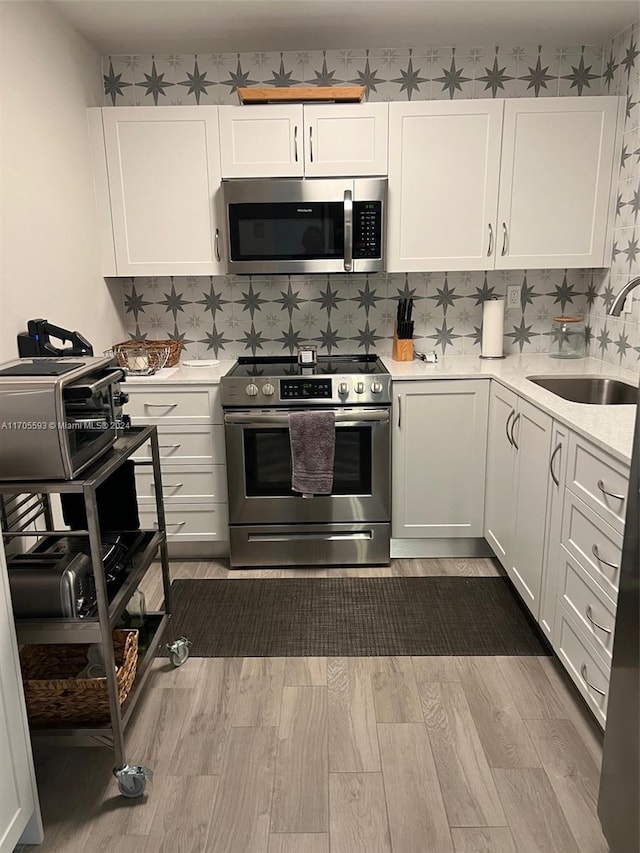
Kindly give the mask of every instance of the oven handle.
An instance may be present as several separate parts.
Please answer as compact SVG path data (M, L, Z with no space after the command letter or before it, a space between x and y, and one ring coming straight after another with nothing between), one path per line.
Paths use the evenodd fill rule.
M263 425L289 425L288 414L264 414L242 413L225 413L224 419L225 424L258 426ZM389 423L389 411L385 410L366 411L355 414L352 412L336 413L335 420L342 426L357 426L365 422L374 423Z
M82 380L76 382L68 385L63 388L63 398L66 400L78 400L89 399L98 391L114 383L123 381L125 375L123 370L119 368L109 368L93 382L89 382Z

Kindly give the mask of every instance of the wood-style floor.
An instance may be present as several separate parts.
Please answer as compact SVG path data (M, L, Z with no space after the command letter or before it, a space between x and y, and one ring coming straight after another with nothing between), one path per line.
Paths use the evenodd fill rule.
M596 812L602 735L553 657L391 657L387 658L269 658L191 659L177 671L160 659L128 731L128 761L149 765L156 774L143 799L128 801L119 796L111 774L112 752L101 748L64 749L35 742L36 766L46 833L42 853L354 853L607 853ZM451 574L484 575L500 572L491 560L396 560L390 569L308 570L307 575ZM223 563L173 563L172 577L225 577L230 574ZM157 571L146 584L147 605L157 607L160 588ZM233 572L232 577L281 577L301 570Z

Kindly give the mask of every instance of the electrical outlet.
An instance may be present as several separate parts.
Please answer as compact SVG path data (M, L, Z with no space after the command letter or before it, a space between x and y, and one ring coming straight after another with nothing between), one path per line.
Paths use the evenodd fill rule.
M514 308L519 307L520 303L520 298L521 288L519 285L507 286L507 308Z

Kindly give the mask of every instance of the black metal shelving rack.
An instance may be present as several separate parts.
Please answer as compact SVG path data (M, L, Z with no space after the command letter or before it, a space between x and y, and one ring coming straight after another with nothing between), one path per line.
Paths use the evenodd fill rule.
M121 794L130 797L140 796L153 772L148 768L126 762L124 732L151 671L150 667L167 633L171 618L171 593L157 428L152 426L130 428L118 438L112 448L74 480L20 481L0 481L0 495L41 495L44 502L43 515L47 529L43 531L4 531L3 537L88 537L96 590L97 614L94 618L16 619L17 636L19 644L100 644L105 665L110 713L110 724L98 727L82 726L47 729L33 728L31 734L61 737L69 741L93 738L113 746L115 762L114 770ZM152 531L130 531L133 539L128 555L129 571L114 598L109 599L103 565L101 537L96 489L147 441L151 444L151 460L134 460L136 465L151 465L153 469L157 518L157 529ZM164 610L146 615L149 624L155 627L127 700L120 706L116 679L112 632L131 597L159 552L160 556L164 596ZM54 530L49 496L68 493L82 494L87 520L87 530ZM188 641L182 637L171 646L171 660L177 667L188 657Z

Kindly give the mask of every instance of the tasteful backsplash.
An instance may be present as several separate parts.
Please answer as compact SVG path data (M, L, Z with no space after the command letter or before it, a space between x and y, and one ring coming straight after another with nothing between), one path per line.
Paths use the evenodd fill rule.
M614 224L612 259L610 269L594 272L594 292L587 297L587 321L590 338L590 354L609 362L636 370L640 365L640 288L632 292L634 299L631 314L623 313L619 319L606 314L616 294L631 278L640 275L640 22L617 36L606 46L603 58L603 94L617 94L626 98L626 105L621 154L616 194L616 214Z
M301 343L315 343L324 352L390 351L396 299L405 294L415 298L416 347L445 354L479 352L482 301L492 295L505 296L508 284L520 286L520 305L505 314L505 352L547 351L552 318L559 313L586 313L591 355L634 368L640 357L640 298L632 315L618 321L604 316L613 294L630 276L640 273L640 89L639 28L637 24L603 46L509 46L197 55L109 56L104 58L105 105L238 104L237 87L268 84L273 86L363 84L367 101L569 96L626 94L627 113L619 179L612 270L547 270L496 272L381 274L366 276L292 276L135 278L124 282L126 328L132 337L182 337L188 354L198 358L291 352Z

